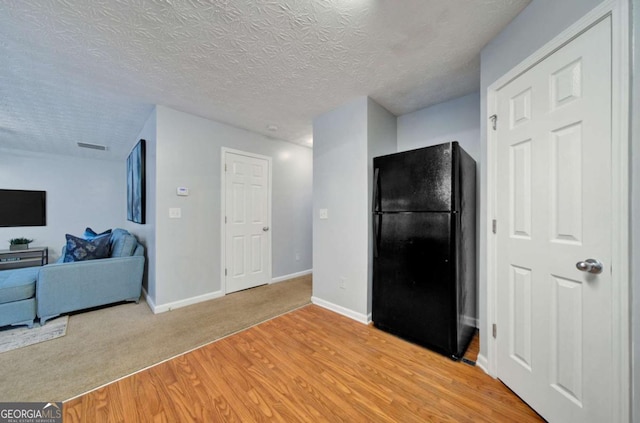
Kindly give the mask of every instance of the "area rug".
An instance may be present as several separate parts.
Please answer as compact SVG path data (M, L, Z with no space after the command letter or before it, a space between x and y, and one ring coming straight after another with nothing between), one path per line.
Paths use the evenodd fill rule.
M36 323L33 328L21 327L9 328L0 332L0 353L2 353L57 338L65 336L69 319L67 315L48 322L43 327Z

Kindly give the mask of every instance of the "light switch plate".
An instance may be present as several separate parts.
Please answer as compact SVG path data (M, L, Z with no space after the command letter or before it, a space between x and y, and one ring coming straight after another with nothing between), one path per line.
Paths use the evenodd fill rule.
M319 209L319 218L322 219L328 219L328 209Z
M186 187L177 187L176 191L178 196L188 196L189 194L189 189Z

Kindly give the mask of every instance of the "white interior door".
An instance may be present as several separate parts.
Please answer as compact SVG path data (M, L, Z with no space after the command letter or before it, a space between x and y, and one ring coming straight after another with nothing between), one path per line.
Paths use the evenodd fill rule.
M612 362L611 194L611 24L607 17L498 91L497 166L497 265L498 377L549 422L610 422L613 407ZM593 258L602 263L602 272L598 274L579 270L576 264Z
M225 279L226 293L229 293L265 284L271 280L271 239L270 220L269 159L255 156L225 152Z

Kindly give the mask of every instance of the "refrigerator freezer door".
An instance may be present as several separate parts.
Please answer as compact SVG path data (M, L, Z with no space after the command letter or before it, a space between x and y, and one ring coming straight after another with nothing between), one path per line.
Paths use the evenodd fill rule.
M377 172L374 184L374 211L391 212L408 211L452 211L454 207L452 196L452 179L455 168L454 163L454 149L458 148L457 143L453 142L374 158L374 172Z
M452 213L394 213L373 215L377 222L377 232L374 236L378 255L374 262L372 307L374 324L380 328L432 349L448 355L453 355L457 353L456 327L457 323L455 293L454 266L451 241Z

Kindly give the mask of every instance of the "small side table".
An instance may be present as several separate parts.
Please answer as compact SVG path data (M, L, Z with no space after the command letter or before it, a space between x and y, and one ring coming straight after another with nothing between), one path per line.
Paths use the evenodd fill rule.
M23 250L0 250L0 270L5 270L29 267L42 266L48 264L48 247L35 247Z

